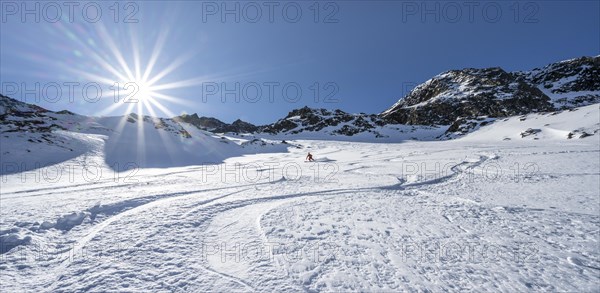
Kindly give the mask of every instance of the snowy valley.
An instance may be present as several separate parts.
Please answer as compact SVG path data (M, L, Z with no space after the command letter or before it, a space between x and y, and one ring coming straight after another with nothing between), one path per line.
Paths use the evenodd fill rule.
M53 112L0 94L0 215L0 283L6 292L154 291L159 292L336 291L525 291L598 292L600 280L600 56L571 59L527 72L510 73L499 68L453 70L441 74L420 85L388 109L378 114L352 114L339 110L299 108L272 124L256 126L240 120L230 124L195 114L168 118L141 116L89 117L66 111ZM304 162L307 152L313 153L316 162Z

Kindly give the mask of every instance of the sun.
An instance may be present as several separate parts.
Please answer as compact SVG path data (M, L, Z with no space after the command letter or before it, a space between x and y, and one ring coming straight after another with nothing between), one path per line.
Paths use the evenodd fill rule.
M71 36L70 40L82 55L87 57L88 66L84 69L72 66L63 68L86 82L94 83L106 89L102 97L111 102L94 114L101 116L109 115L118 112L125 114L135 112L139 115L144 115L173 117L176 115L168 108L174 104L188 105L188 101L172 95L171 92L178 89L197 86L206 80L207 76L198 76L186 79L173 79L172 73L176 72L182 65L186 64L196 55L196 51L183 52L171 59L167 59L169 55L162 54L168 43L169 27L162 28L150 40L142 38L135 27L115 28L119 32L110 31L102 22L88 29L103 40L102 47L88 40L88 36L79 31L73 30L59 23L57 28ZM146 46L147 50L140 50L143 46L153 41L154 45ZM115 39L115 35L123 37ZM93 72L87 68L94 68Z
M138 100L143 101L147 99L152 99L153 93L151 84L148 84L146 81L142 80L136 80L132 83L135 85L133 90L137 92L134 94L134 98Z
M197 56L199 51L190 49L172 54L165 54L165 50L169 50L168 44L172 43L169 38L170 26L161 27L155 34L141 36L136 26L116 27L110 27L111 31L101 22L96 24L92 27L86 28L102 41L101 45L91 40L85 30L74 30L58 21L56 30L67 37L66 42L71 42L72 47L76 48L80 55L86 57L86 66L82 67L70 66L64 66L64 71L73 74L74 79L96 84L101 88L106 88L101 98L106 98L104 106L93 114L100 116L108 116L117 113L126 115L134 112L140 115L147 115L155 117L172 117L176 116L170 108L177 106L190 106L191 102L178 96L173 96L174 92L182 93L180 89L199 86L208 81L215 81L246 76L252 74L246 72L242 73L232 72L195 75L183 79L179 77L183 71L181 67L187 64Z

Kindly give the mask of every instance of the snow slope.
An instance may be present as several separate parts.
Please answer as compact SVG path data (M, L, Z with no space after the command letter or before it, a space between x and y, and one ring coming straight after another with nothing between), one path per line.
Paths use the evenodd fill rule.
M600 255L598 251L600 216L600 136L566 138L567 131L597 132L598 104L555 114L535 114L493 122L460 139L448 141L408 141L384 143L289 139L285 152L270 152L258 141L231 138L228 143L182 124L192 137L229 155L217 164L201 165L188 164L166 168L147 168L116 172L107 163L104 150L114 134L73 133L92 150L51 167L1 176L0 237L3 248L0 255L0 283L6 292L149 291L165 292L330 291L510 291L597 292L600 285ZM128 137L138 130L137 123L126 122L130 129L121 132ZM92 125L114 125L118 120L94 120ZM319 163L309 163L302 161L309 150ZM538 128L542 131L521 138L522 131ZM148 127L145 138L164 132ZM136 141L125 140L121 146L136 147ZM170 132L169 144L180 138ZM256 154L239 151L243 145Z
M501 119L498 119L482 127L466 136L465 139L472 140L486 141L507 140L539 140L537 139L550 140L583 139L589 137L593 140L598 141L598 135L600 132L600 104L587 106L558 112L546 113L537 113Z
M163 118L139 117L134 114L115 117L90 117L73 114L61 114L49 111L19 102L17 112L4 116L0 128L2 137L0 141L1 167L0 174L16 173L54 165L83 156L94 154L104 159L97 163L121 172L134 168L160 168L186 166L221 162L226 158L259 152L284 151L289 146L271 141L258 144L241 144L243 140L237 143L224 137L219 137L212 133L204 131L186 123Z
M335 112L315 118L311 109L300 109L310 115L287 117L298 124L281 123L283 131L270 134L217 136L189 124L171 119L131 116L115 117L85 117L66 112L53 112L2 98L0 154L0 283L6 292L150 291L169 292L212 291L229 292L246 291L546 291L597 292L600 285L600 230L600 108L598 104L561 111L501 118L477 117L460 125L467 135L448 133L449 128L390 124L381 125L366 115ZM302 161L308 151L315 155L316 164ZM338 132L342 129L352 133L354 128L368 129L350 136Z

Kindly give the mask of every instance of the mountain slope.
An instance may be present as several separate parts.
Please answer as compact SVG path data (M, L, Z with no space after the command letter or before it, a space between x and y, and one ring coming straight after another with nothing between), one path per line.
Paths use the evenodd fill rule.
M261 127L261 131L268 133L288 132L291 134L296 134L305 131L320 131L326 128L330 127L341 126L331 132L333 134L351 135L360 132L367 131L374 128L378 125L382 125L381 121L376 115L356 114L351 114L338 110L331 111L324 109L312 109L308 107L303 107L289 112L287 116L272 124Z
M522 72L508 72L498 67L494 68L451 70L438 75L418 86L391 107L380 114L352 114L339 110L313 109L306 107L293 110L286 116L273 123L259 127L257 132L269 135L283 135L289 137L316 137L317 132L326 137L350 137L361 136L381 139L391 137L410 139L445 139L456 138L472 132L501 118L524 115L532 113L547 113L600 103L600 56L584 57L553 63L543 68Z
M548 98L542 91L520 80L515 76L499 68L491 68L487 69L474 69L454 70L441 74L418 86L405 97L389 109L382 113L382 117L391 122L405 124L430 125L448 125L454 122L457 118L486 116L495 117L504 117L542 111L549 111L554 110Z
M285 151L289 145L264 141L253 142L233 141L202 130L194 125L168 118L158 118L133 114L113 117L91 117L78 115L65 111L53 112L37 106L28 104L0 95L0 149L2 170L0 174L16 173L52 165L93 153L104 158L104 162L93 162L118 171L134 168L157 168L218 163L230 157L253 153L259 148L261 152Z
M195 113L191 115L184 114L179 116L174 117L173 120L179 122L185 122L195 126L200 129L217 133L233 132L238 133L245 133L257 131L258 127L250 123L243 121L239 119L230 124L223 122L216 118L210 117L200 117Z
M147 155L139 155L145 153L143 149L128 154L148 166L168 166L168 162L157 163L167 149L162 143L172 146L176 164L196 163L206 159L191 149L180 151L181 145L194 144L198 139L204 142L216 139L220 145L228 142L210 133L253 134L258 137L285 139L304 138L321 138L341 140L355 140L402 141L408 139L432 140L456 138L473 132L502 118L538 113L548 113L600 103L600 56L573 59L551 64L542 68L524 72L507 72L500 68L450 70L436 76L412 90L409 94L381 114L350 114L338 109L334 110L303 108L293 110L276 122L258 127L239 119L229 124L212 117L201 117L196 114L168 118L138 117L134 114L121 117L85 117L66 111L55 112L0 96L0 130L6 139L13 136L24 144L12 152L31 152L30 144L43 143L49 145L64 157L76 156L80 153L68 145L70 140L58 134L60 130L107 136L109 145L119 136L124 143L117 146L126 148L131 143L148 147ZM140 140L146 137L158 138L151 143L145 144ZM123 131L128 135L116 135L116 130ZM187 125L193 126L195 136Z
M536 86L550 98L556 109L566 109L600 103L600 56L594 57L583 57L550 64L541 69L535 69L529 72L523 72L515 73L530 83Z
M600 107L597 105L590 105L573 109L555 112L545 113L533 113L525 115L505 118L500 118L493 121L488 118L486 123L482 124L480 120L476 131L471 131L463 139L468 140L492 141L505 140L556 140L583 139L600 134ZM461 136L460 129L456 132L448 131L445 135L449 138ZM598 137L592 139L598 141Z
M433 140L444 133L447 127L434 127L415 125L407 125L387 124L376 114L350 114L338 109L332 111L325 109L316 109L304 107L290 112L283 118L271 124L260 127L255 135L259 137L286 139L321 139L361 141L396 142L407 140Z
M452 70L436 76L412 90L409 94L380 115L390 123L436 125L450 125L461 119L475 119L481 117L504 117L539 112L546 112L588 105L600 102L600 56L579 58L550 64L542 69L535 69L531 71L510 73L498 68Z

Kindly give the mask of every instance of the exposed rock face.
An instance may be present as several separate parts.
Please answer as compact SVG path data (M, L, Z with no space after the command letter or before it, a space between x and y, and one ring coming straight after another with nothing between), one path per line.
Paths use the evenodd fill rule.
M448 126L448 130L444 138L449 138L467 134L487 124L492 123L493 119L539 112L547 112L574 108L600 102L600 56L580 58L554 63L543 68L525 72L507 72L500 68L450 70L439 75L418 86L386 111L378 115L356 114L349 114L339 110L311 109L306 107L292 111L284 118L272 124L260 127L259 131L270 133L285 133L294 134L306 131L319 131L324 130L332 134L352 135L367 131L372 131L379 126L394 124L437 126Z
M217 119L212 117L200 117L195 113L191 115L184 114L173 118L176 121L185 122L193 125L200 129L217 133L233 132L238 133L249 133L254 132L259 128L252 124L243 121L238 119L231 124L228 124Z
M54 130L66 129L56 122L57 118L50 115L52 112L36 105L27 104L0 94L0 133L9 132L41 132L46 133Z
M0 94L0 133L43 133L40 139L36 139L30 142L44 142L51 143L55 138L51 136L51 132L58 130L77 130L83 127L80 122L86 120L84 116L79 115L66 110L54 112L35 105L25 103ZM161 129L165 131L175 133L185 138L191 138L190 134L180 125L172 119L166 118L159 118L147 116L140 116L134 113L131 113L122 117L129 123L134 123L143 122L148 123L157 129ZM94 128L95 126L86 125L87 128Z
M522 73L528 81L536 85L541 85L545 88L549 88L552 93L564 93L586 91L596 91L600 90L600 56L594 57L583 57L564 61L551 64L541 69L535 69L527 73Z
M324 109L315 109L304 107L289 112L287 116L270 125L261 126L258 131L274 134L285 132L291 134L295 134L307 131L313 132L322 131L327 131L332 134L350 136L361 132L370 131L378 125L383 125L381 120L377 115L357 114L350 114L340 110L331 111Z
M258 127L250 123L237 119L231 124L226 124L217 128L214 129L214 132L221 133L231 132L238 133L252 133L258 130Z
M447 130L445 134L441 137L438 138L442 139L449 139L460 136L465 135L471 132L478 130L479 128L494 122L495 118L479 117L475 119L470 119L460 118L455 121Z
M492 117L504 117L524 114L533 112L550 111L554 109L549 99L540 89L527 83L515 75L506 72L499 68L490 68L486 69L469 69L448 71L418 86L405 97L381 115L387 122L403 124L424 125L449 125L461 118L474 118L483 116Z
M184 114L180 116L177 116L173 118L175 121L179 121L191 124L195 126L200 129L204 130L211 131L217 128L225 126L227 124L215 118L211 117L203 117L205 116L200 117L195 113L191 115Z
M58 147L71 152L74 152L70 147L70 142L64 138L54 135L53 131L66 129L64 123L59 119L55 113L38 106L25 103L19 101L0 94L0 140L5 139L10 139L10 137L22 137L32 144L39 144ZM12 149L2 149L2 156L13 151ZM72 115L72 113L68 113L61 111L63 115ZM31 152L30 148L24 148L27 153Z
M545 94L549 96L557 109L566 109L600 103L600 56L594 57L583 57L550 64L540 69L535 69L529 72L520 72L515 74L541 89Z
M498 68L452 70L438 75L417 87L380 115L386 123L392 123L418 125L450 125L449 132L463 132L469 129L475 129L473 122L487 118L498 118L533 113L569 109L596 103L600 103L600 56L594 57L583 57L551 64L541 69L535 69L531 71L510 73ZM465 121L471 121L470 126L465 125Z

